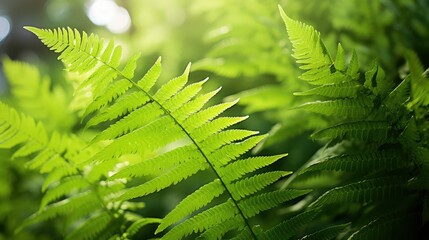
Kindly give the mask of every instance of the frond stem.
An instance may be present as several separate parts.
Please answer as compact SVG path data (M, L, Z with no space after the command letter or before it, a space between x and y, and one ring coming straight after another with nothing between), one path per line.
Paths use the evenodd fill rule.
M139 90L145 93L151 101L157 104L164 112L166 114L175 122L192 142L196 146L198 150L204 158L223 185L234 204L237 208L241 216L254 239L257 239L256 235L253 231L249 223L245 217L243 211L238 204L237 200L233 196L231 192L224 181L220 176L216 169L213 165L209 160L207 156L197 142L192 138L190 134L177 120L167 109L150 94L142 88L135 82L131 79L123 75L121 71L116 68L111 66L97 57L92 56L85 52L89 56L94 58L104 65L109 67L114 70L125 79L127 80L135 87ZM77 50L81 51L80 49Z

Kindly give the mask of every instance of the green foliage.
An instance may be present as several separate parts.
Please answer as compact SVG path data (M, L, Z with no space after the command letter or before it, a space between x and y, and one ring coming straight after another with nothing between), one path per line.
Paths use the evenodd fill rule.
M42 76L37 67L23 62L13 61L6 57L3 62L4 71L8 81L11 86L12 94L20 110L32 116L36 119L42 121L49 129L68 130L72 127L76 120L69 107L69 98L65 90L58 85L52 86L51 79L47 76Z
M197 30L183 37L170 36L163 49L155 49L156 40L147 39L158 34L157 24L137 22L129 37L139 36L149 24L155 34L133 39L130 45L133 50L143 43L149 43L150 55L160 51L174 62L187 62L188 56L204 57L193 65L189 64L181 75L168 81L161 79L174 74L172 61L164 65L159 57L144 75L139 73L146 65L140 62L140 53L130 56L130 49L116 45L116 40L106 41L100 37L70 28L44 29L28 27L49 49L58 54L68 73L62 87L42 74L36 66L4 58L3 65L11 90L11 97L0 103L0 145L4 168L0 173L0 221L13 214L14 224L6 227L5 239L20 222L16 238L31 239L28 235L44 228L52 229L52 238L83 239L268 239L411 239L423 234L428 225L429 205L428 86L426 43L428 18L425 13L429 6L422 0L377 0L362 4L356 0L302 1L280 1L290 15L311 23L307 24L292 19L281 9L278 15L274 2L223 0L214 2L200 1L183 10L185 22L198 19L200 28L206 30L205 43L210 50L201 49L200 42L192 43L196 50L192 51L183 42L201 35ZM32 171L40 173L31 189L41 189L39 210L24 221L20 217L29 214L25 204L17 205L21 212L11 211L17 186L24 183L14 180L15 170L27 182L33 181ZM202 71L227 80L227 94L234 93L219 104L220 91L205 79L196 83L189 75L191 71ZM242 105L245 113L257 113L251 121L245 121L249 116L238 116L236 104ZM259 131L250 131L250 125L267 131L272 126L269 134L259 135ZM287 154L272 154L286 150L292 155L287 163L281 161ZM137 8L132 20L146 18ZM73 97L67 91L71 79L74 89ZM156 8L167 7L167 2L161 1ZM323 146L305 163L316 147ZM130 1L130 6L140 6L142 2ZM261 151L267 156L250 156ZM184 2L178 1L170 6L180 6ZM175 11L167 16L180 16ZM35 238L44 239L43 232ZM282 209L272 212L279 205Z
M331 237L355 239L387 239L401 236L405 238L415 236L425 222L421 214L416 214L423 209L427 187L414 188L409 184L420 175L415 172L426 172L427 165L421 163L425 157L418 154L417 147L426 153L428 148L427 142L421 140L426 138L427 124L421 117L423 112L427 112L427 105L424 99L428 91L423 82L427 81L420 62L415 54L407 53L410 72L406 78L399 81L388 77L380 66L376 63L362 75L357 55L354 51L348 64L343 48L338 44L337 56L332 60L318 32L312 27L290 18L280 9L281 14L286 26L290 40L293 45L295 58L305 72L301 75L301 79L316 87L297 95L314 96L317 100L298 106L302 109L325 116L329 126L320 129L311 136L328 142L311 161L294 174L284 187L295 186L315 189L311 194L314 199L307 203L304 212L318 210L322 212L321 216L328 217L337 221L351 222L350 227L332 228ZM413 89L413 83L423 81L418 88ZM321 228L317 233L325 233ZM319 180L319 184L311 184ZM325 194L320 194L321 189ZM299 231L294 232L299 235Z
M1 105L8 114L2 124L3 148L20 147L16 153L20 156L34 156L26 165L48 175L43 188L45 192L40 210L29 218L23 226L54 218L58 216L67 216L71 225L76 219L84 222L67 234L68 239L85 239L116 236L129 238L146 224L159 222L142 217L126 217L133 212L126 206L133 200L155 193L185 180L199 172L208 171L212 173L211 182L201 185L200 189L189 195L161 221L156 234L170 228L162 239L179 239L195 233L203 233L208 229L219 225L219 231L210 233L221 236L228 232L246 232L255 238L249 219L261 212L306 194L305 190L270 191L268 187L290 173L282 171L255 171L273 163L285 156L249 158L239 158L266 136L257 136L257 132L227 128L246 119L242 118L218 116L234 105L236 101L203 107L219 90L201 94L202 85L207 81L187 85L190 64L182 75L169 81L157 89L154 87L161 70L160 58L143 77L134 77L139 54L120 67L122 47L115 46L113 39L106 44L96 35L88 35L69 28L48 30L26 27L35 34L52 50L58 52L68 71L89 76L76 87L77 94L91 92L92 101L86 109L84 115L87 128L103 124L108 125L88 143L75 136L62 135L55 132L49 135L41 124L5 105ZM134 185L134 180L145 177L145 182ZM222 228L223 224L228 224L228 228ZM135 160L129 161L131 155Z

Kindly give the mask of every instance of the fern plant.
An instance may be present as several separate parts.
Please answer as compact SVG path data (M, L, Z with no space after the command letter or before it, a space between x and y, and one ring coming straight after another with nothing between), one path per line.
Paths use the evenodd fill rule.
M319 115L299 110L289 111L293 106L318 99L308 94L304 97L294 97L293 93L308 90L306 82L297 81L297 71L289 56L292 50L288 40L284 39L281 23L273 15L276 10L273 3L249 1L245 4L228 1L218 1L210 5L196 6L196 9L202 8L206 17L212 20L216 28L207 34L209 41L213 46L210 52L206 54L209 59L201 62L203 68L221 75L231 69L235 70L242 69L243 77L235 77L229 82L246 81L241 85L249 89L235 94L231 97L241 99L239 104L244 106L247 114L257 112L263 113L262 120L274 125L268 138L262 142L256 150L273 151L273 145L278 148L289 147L288 152L302 150L302 145L309 146L300 154L291 154L290 161L301 162L292 155L304 155L315 150L311 141L300 143L309 132L326 127L327 122ZM339 41L346 49L354 48L359 56L362 71L369 70L375 57L386 72L388 78L397 78L400 73L397 69L403 60L402 49L409 48L419 54L422 61L427 65L427 48L424 43L429 33L423 26L427 25L427 18L424 13L429 9L426 2L419 0L404 1L400 0L384 1L376 0L363 3L356 1L331 0L325 1L304 0L300 1L277 1L282 5L286 6L290 15L311 24L324 34L324 44L333 50ZM258 24L248 24L252 21ZM297 142L297 147L292 146Z
M293 56L305 72L299 77L315 87L298 95L309 95L317 97L316 101L308 102L297 107L320 115L330 124L312 134L312 139L328 142L310 161L285 182L284 187L313 188L310 201L306 201L304 212L319 210L321 214L320 223L329 219L337 221L338 226L319 229L315 232L295 233L306 238L322 237L327 239L332 237L352 239L374 239L413 238L424 232L422 227L427 221L426 188L419 179L426 175L428 151L427 138L427 121L424 117L428 109L426 100L429 90L426 86L427 77L423 73L423 68L414 53L407 53L410 73L405 79L396 80L387 77L381 66L375 62L370 70L362 74L356 52L352 53L349 64L342 46L338 45L336 57L332 59L320 37L320 33L310 26L291 19L279 8L295 52ZM313 229L315 225L307 221L307 227Z
M45 192L40 211L29 218L25 225L49 219L59 215L68 215L73 230L67 234L69 239L108 238L118 237L128 239L142 227L150 223L160 223L155 233L165 232L162 239L179 239L195 233L211 239L220 238L228 233L242 239L262 238L286 231L284 222L265 232L254 228L250 219L261 212L306 194L307 190L286 189L274 190L268 187L291 173L284 171L256 171L281 159L286 155L244 158L240 157L265 137L253 131L227 128L248 118L219 116L238 101L227 102L204 108L206 104L220 89L201 94L202 86L207 80L187 85L190 64L182 75L169 81L158 89L154 87L161 71L160 58L143 77L135 77L135 70L140 54L135 55L121 68L121 46L115 46L113 39L106 44L96 35L89 35L67 28L49 30L26 27L53 51L58 52L68 71L77 72L87 77L76 89L77 93L84 92L92 95L93 100L85 110L84 116L87 127L107 126L88 143L74 136L64 136L54 132L50 137L45 131L43 125L3 104L1 109L8 114L2 119L2 147L9 148L20 145L14 156L34 156L27 166L48 174L43 187ZM181 182L199 172L211 172L211 180L186 197L161 220L139 216L132 210L141 206L136 200ZM83 221L78 228L73 225L76 220Z

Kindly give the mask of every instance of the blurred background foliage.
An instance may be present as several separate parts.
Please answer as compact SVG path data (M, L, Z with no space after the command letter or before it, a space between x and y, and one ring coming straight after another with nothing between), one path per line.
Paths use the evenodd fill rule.
M356 48L362 66L369 68L375 58L385 70L389 79L398 79L405 62L403 55L405 49L413 50L418 54L424 66L429 66L429 2L425 0L298 0L220 0L214 1L194 0L0 0L0 99L43 122L47 128L65 133L73 131L90 138L91 133L81 131L83 127L79 122L79 101L72 102L72 87L74 77L62 71L61 63L33 36L21 27L28 25L45 28L69 26L107 38L114 38L123 46L126 57L140 50L144 56L141 71L145 70L161 55L163 59L164 70L161 78L165 81L181 73L188 62L193 62L191 81L197 81L209 76L212 89L223 86L218 102L225 98L241 98L239 112L234 115L252 115L244 127L271 133L270 137L253 151L272 154L288 151L289 157L278 167L294 170L300 167L320 147L319 143L309 140L308 135L314 129L322 127L324 119L306 118L306 112L290 109L310 99L304 97L296 98L293 93L307 90L307 86L297 78L299 72L291 56L292 52L277 7L279 3L291 17L310 24L321 32L328 49L336 49L337 42L341 42L347 53ZM14 230L23 220L38 208L42 177L25 169L25 159L12 159L9 152L1 151L0 159L0 239L57 239L61 232L61 222L46 223L14 236ZM158 209L145 209L149 212L162 212L179 199L177 193L165 193L162 200L147 200L160 202ZM16 76L2 68L22 67L23 71ZM11 60L19 60L30 64L18 63Z

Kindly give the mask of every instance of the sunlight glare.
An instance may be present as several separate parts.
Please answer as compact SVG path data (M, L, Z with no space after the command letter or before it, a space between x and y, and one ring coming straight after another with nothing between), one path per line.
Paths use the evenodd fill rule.
M127 31L131 26L131 20L130 16L128 12L125 8L119 6L112 0L95 0L91 2L87 11L87 14L90 20L95 24L101 26L106 26L108 30L114 33L123 33Z
M6 16L4 16L0 15L0 42L6 38L9 34L11 29L11 24L9 18Z
M106 26L111 32L116 33L123 33L127 31L131 26L131 20L130 16L128 12L125 8L120 7L116 7L114 15L115 17L108 22Z

